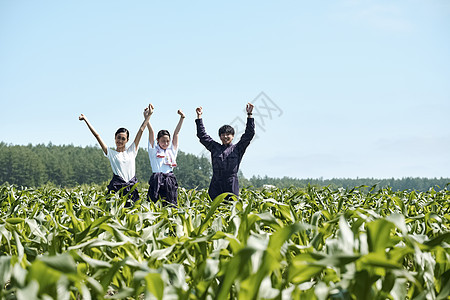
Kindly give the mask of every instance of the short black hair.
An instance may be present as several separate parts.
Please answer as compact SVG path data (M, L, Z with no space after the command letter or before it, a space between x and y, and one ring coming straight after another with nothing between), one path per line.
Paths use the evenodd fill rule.
M234 136L235 132L233 127L229 125L222 125L224 126L220 127L218 132L220 137L221 134L230 134Z
M168 130L160 130L157 135L157 140L158 140L162 137L166 135L169 136L170 139L170 134Z
M116 131L115 136L115 138L118 134L122 133L126 133L127 137L127 141L129 138L129 131L125 128L120 128Z

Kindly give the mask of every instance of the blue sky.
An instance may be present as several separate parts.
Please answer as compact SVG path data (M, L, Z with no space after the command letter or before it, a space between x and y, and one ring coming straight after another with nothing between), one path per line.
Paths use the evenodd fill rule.
M0 141L10 144L52 144L95 145L96 141L78 117L81 112L85 114L109 146L114 147L114 131L121 126L128 128L133 136L143 120L142 111L151 101L156 108L152 120L153 128L173 130L178 119L177 109L181 108L187 115L180 137L180 150L199 155L204 150L195 135L195 107L203 105L206 130L214 137L221 125L245 119L245 103L254 101L257 109L257 137L248 148L240 168L245 176L266 175L273 177L326 178L450 177L450 1L364 1L348 0L326 1L169 1L24 1L0 0L0 98L2 110ZM140 145L146 148L147 131Z

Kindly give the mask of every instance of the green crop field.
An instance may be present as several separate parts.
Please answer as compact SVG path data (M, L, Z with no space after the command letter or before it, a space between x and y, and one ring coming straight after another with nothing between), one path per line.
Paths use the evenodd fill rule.
M224 194L211 202L204 191L179 189L179 206L167 208L144 201L139 202L132 208L124 208L124 200L117 197L107 198L102 187L82 187L72 190L55 188L23 189L3 184L0 191L0 297L4 299L310 299L450 299L450 194L448 190L421 192L381 190L357 188L351 190L326 188L242 190L239 199ZM140 190L141 198L146 191Z

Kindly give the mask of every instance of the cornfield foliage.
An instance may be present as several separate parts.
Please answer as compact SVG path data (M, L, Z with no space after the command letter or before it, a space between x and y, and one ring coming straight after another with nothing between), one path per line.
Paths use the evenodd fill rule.
M0 295L2 299L366 299L450 299L450 192L446 189L426 192L354 189L306 188L242 190L239 198L225 193L211 202L205 190L179 190L179 207L165 207L142 200L130 208L124 208L125 200L117 196L107 197L103 189L96 187L82 187L70 190L47 187L32 190L3 184L0 188Z

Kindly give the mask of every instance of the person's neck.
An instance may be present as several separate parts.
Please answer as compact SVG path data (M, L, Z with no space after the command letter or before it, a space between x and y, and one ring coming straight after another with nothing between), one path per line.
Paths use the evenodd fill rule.
M120 147L122 148L117 147L116 150L118 152L124 152L125 151L125 147Z

